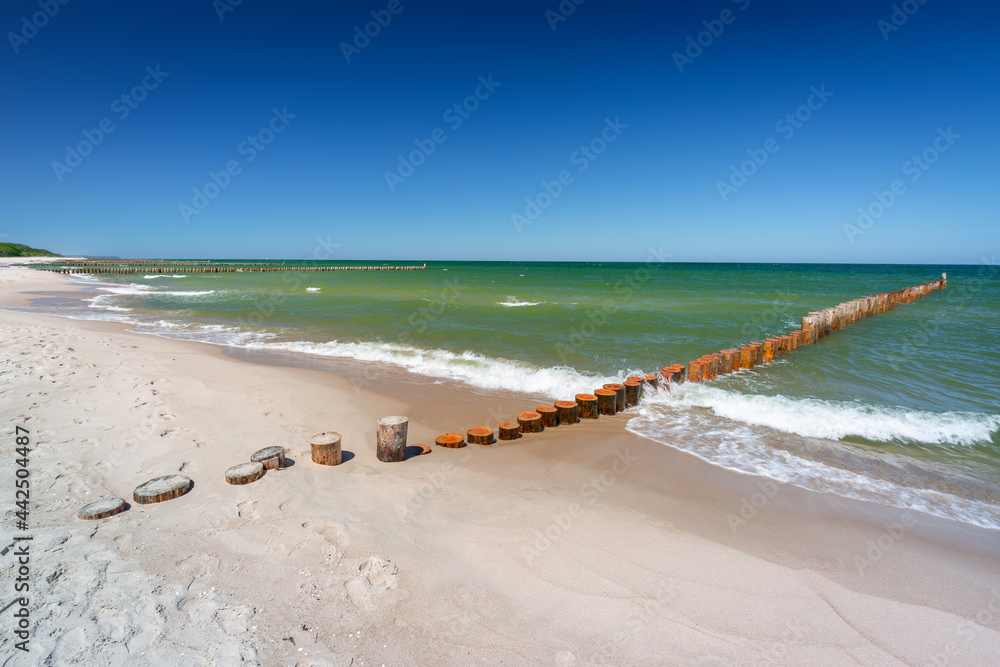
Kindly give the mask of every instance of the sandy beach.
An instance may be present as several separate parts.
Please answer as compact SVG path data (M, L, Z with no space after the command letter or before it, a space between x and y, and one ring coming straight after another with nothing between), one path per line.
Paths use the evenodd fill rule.
M291 357L234 358L215 346L130 333L121 325L0 310L0 389L6 425L0 448L5 460L15 460L15 427L30 431L30 653L14 649L15 620L8 610L0 619L5 665L431 665L500 664L523 665L987 665L1000 661L1000 547L996 532L732 473L626 431L627 414L554 429L497 446L442 450L390 465L375 456L375 422L385 415L406 415L412 445L534 407L533 398L498 395L363 366L295 368ZM131 499L133 488L150 478L180 472L195 482L186 496L95 521L77 519L78 508L104 495ZM67 277L0 267L0 309L76 290ZM264 446L283 445L294 463L244 487L227 484L223 472ZM345 463L329 468L311 463L307 438L326 429L342 433ZM12 543L15 466L5 465L0 476L3 547ZM13 591L13 551L0 558L4 591Z

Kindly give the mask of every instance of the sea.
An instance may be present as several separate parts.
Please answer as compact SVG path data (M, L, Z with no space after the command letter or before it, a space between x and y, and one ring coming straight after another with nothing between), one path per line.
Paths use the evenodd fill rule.
M425 270L241 273L146 273L73 277L86 286L82 299L40 299L27 310L79 318L122 322L141 333L214 343L243 351L279 351L304 363L343 358L366 367L395 369L419 382L462 383L483 394L528 394L563 401L602 384L799 329L802 315L852 299L927 282L948 274L948 287L886 313L862 320L761 366L702 383L687 383L648 395L628 413L627 430L668 447L685 450L717 466L828 493L1000 530L1000 280L997 265L866 265L669 263L653 259L639 263L429 262ZM344 263L285 261L291 267ZM370 261L364 265L408 264Z

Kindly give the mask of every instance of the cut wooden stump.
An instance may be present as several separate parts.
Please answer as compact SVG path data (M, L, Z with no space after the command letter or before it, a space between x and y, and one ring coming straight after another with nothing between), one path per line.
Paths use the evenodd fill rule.
M134 501L139 504L147 504L163 502L184 495L190 488L193 480L183 475L174 474L155 478L144 483L135 489L133 495Z
M447 448L460 448L465 446L465 441L463 436L458 433L448 433L440 436L435 440L435 444Z
M642 388L642 383L637 381L627 380L624 384L626 396L626 407L633 407L639 404Z
M633 381L640 382L640 383L644 381L644 376L628 376L625 381Z
M87 504L78 510L78 518L86 520L94 520L106 518L117 514L126 510L128 506L124 499L116 497L105 497Z
M765 341L763 350L765 362L769 362L773 361L776 352L777 344L777 340L773 338L770 338Z
M499 439L503 441L515 440L521 437L520 432L520 425L516 422L508 421L499 423Z
M753 352L751 346L742 346L740 349L740 369L748 369L753 367Z
M656 389L659 385L659 374L644 374L644 380L648 388L652 389Z
M602 388L594 390L594 394L597 398L598 412L602 415L614 415L617 411L617 391Z
M619 383L610 383L603 386L604 389L612 390L616 392L616 412L620 412L626 409L626 394L624 385Z
M340 465L342 461L341 436L338 432L327 431L316 435L309 439L311 447L311 457L312 461L318 464L331 466Z
M598 399L596 395L590 394L577 394L575 398L579 409L578 414L580 419L596 419L599 417L598 410Z
M732 373L734 369L735 354L733 350L724 350L719 353L721 355L723 367L721 373L726 374Z
M405 453L408 423L408 418L401 416L387 416L379 419L377 423L377 456L380 461L387 462L399 462L405 460Z
M469 444L490 445L494 444L494 432L492 428L486 427L472 427L467 432L467 440Z
M574 401L556 401L553 406L557 409L559 425L575 424L579 422L579 405Z
M226 471L225 476L227 482L234 485L243 485L251 483L261 478L264 474L265 469L263 463L259 462L248 462L233 466Z
M250 458L251 462L261 462L266 470L275 469L285 469L285 451L283 447L279 446L271 446L259 450L253 453Z
M558 408L551 406L537 406L535 412L541 415L541 419L543 427L555 427L559 426Z
M541 415L536 412L523 412L518 414L517 421L519 425L519 429L521 433L535 433L542 432L544 428Z
M697 360L689 362L688 373L688 382L700 382L704 380L704 362Z

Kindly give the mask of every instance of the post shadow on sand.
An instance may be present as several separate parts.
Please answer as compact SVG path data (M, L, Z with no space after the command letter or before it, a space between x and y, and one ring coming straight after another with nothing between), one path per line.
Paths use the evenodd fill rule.
M411 458L415 458L425 454L429 454L431 450L427 447L423 445L413 445L409 446L406 446L404 454L404 460L410 460Z

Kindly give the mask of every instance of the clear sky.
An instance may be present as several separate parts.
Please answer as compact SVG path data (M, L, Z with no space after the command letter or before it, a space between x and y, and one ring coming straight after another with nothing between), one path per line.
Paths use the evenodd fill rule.
M0 141L0 239L76 254L142 257L264 257L354 259L646 260L652 246L681 261L976 263L1000 250L997 210L1000 9L994 0L812 1L717 0L702 2L434 2L430 0L374 0L319 3L219 0L91 3L80 0L15 0L0 8L3 137Z

